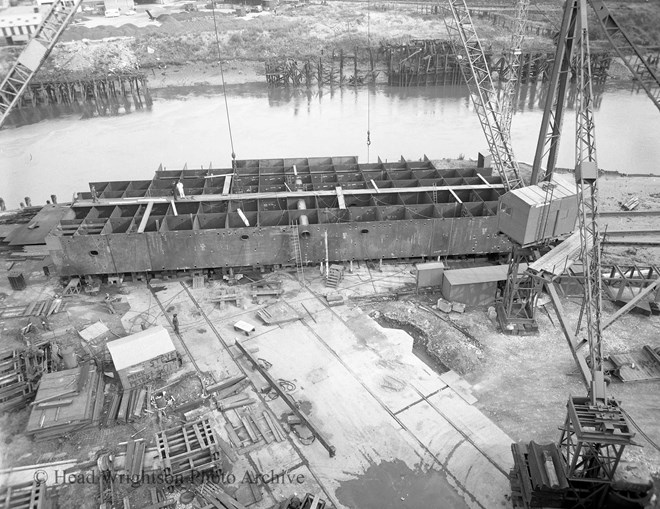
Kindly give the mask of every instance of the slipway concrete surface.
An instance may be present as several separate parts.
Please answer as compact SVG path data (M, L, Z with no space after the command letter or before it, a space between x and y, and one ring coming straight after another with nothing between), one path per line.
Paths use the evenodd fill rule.
M185 290L179 282L152 282L152 288L131 291L131 311L123 318L127 328L135 322L132 316L156 315L153 320L166 326L171 313L178 312L183 342L201 370L211 372L217 381L244 371L253 384L250 394L259 401L255 413L265 408L281 420L290 410L282 400L263 398L266 382L235 345L236 340L268 366L268 372L275 380L283 379L296 386L290 394L298 403L300 409L336 450L334 458L303 425L298 433L288 433L284 442L260 443L239 455L231 470L239 479L247 471L287 476L304 480L295 487L295 493L318 493L335 508L479 508L510 507L508 472L512 465L511 438L480 412L466 382L453 372L437 373L413 353L413 338L401 330L383 328L359 307L328 307L319 280L302 287L298 281L284 278L284 303L302 318L278 325L265 325L255 314L263 305L247 302L240 308L230 305L223 308L212 302L214 286ZM292 488L282 479L265 484L264 500L254 507L269 507L291 495ZM241 319L257 326L251 336L238 335L232 325ZM218 434L228 441L221 413L213 414ZM165 314L154 313L156 298L165 310Z

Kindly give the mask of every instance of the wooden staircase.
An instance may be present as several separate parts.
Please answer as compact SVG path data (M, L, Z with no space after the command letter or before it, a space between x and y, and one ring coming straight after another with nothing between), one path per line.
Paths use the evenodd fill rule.
M328 275L326 279L326 287L337 288L340 282L343 277L343 272L344 268L340 265L330 265Z

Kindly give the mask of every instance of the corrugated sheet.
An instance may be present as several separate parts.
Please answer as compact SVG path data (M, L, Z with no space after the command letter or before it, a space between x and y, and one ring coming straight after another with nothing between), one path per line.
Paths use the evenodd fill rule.
M163 326L156 326L129 336L113 341L107 343L108 349L112 357L116 370L121 370L131 366L137 365L148 360L176 350L168 332Z
M539 185L529 186L511 191L511 193L515 195L528 204L532 206L540 206L547 202L551 195L553 201L571 197L576 195L577 191L575 185L567 175L559 175L553 174L552 181L555 186L554 190L548 192Z
M579 230L576 230L571 236L536 261L529 265L529 269L540 274L547 273L558 277L562 274L577 260L580 255L581 243Z

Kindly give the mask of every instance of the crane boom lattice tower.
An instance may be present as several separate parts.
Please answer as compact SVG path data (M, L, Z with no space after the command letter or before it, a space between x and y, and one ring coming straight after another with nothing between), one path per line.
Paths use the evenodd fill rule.
M82 0L56 0L29 42L20 54L0 85L0 127L2 125L13 108L19 101L23 93L50 53L75 14Z
M450 40L460 68L469 89L472 100L489 148L496 169L500 175L507 190L512 190L524 186L508 135L504 126L501 111L501 105L497 98L497 93L492 80L488 63L481 44L475 30L465 0L449 0L449 5L451 12L451 18L445 15L444 20Z

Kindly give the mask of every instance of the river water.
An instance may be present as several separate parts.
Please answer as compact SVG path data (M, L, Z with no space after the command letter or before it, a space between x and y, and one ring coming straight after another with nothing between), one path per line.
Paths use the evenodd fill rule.
M485 151L486 142L465 88L404 88L381 86L371 89L349 87L319 92L271 90L261 83L228 87L227 101L235 152L238 159L358 155L360 162L392 161L404 156L409 159L455 157L476 158L479 151ZM60 201L70 201L73 191L88 190L88 181L150 179L160 163L170 169L202 166L229 167L232 153L224 98L219 87L153 90L153 108L112 117L80 118L80 114L67 114L0 131L0 195L12 209L26 196L31 196L33 204L44 203L52 193L58 195ZM660 174L660 114L646 95L626 89L607 87L597 94L595 117L599 167L629 173ZM526 87L512 126L513 145L519 161L532 162L542 113L538 105L543 89ZM567 112L558 165L564 167L574 166L574 111ZM371 145L366 146L369 125Z

